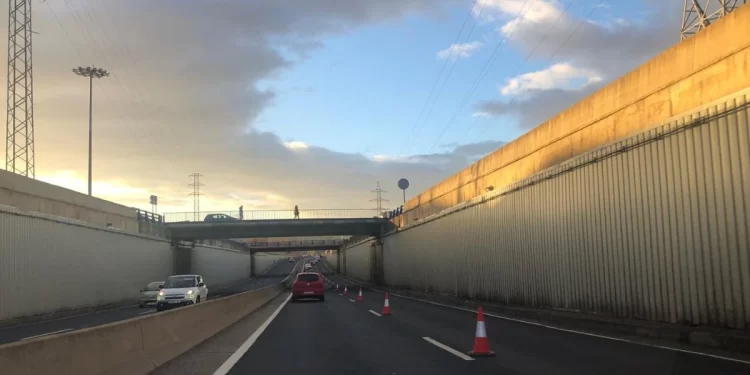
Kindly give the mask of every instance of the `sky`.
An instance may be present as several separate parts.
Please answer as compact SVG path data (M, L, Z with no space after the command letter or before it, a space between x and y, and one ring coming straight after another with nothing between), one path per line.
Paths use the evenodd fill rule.
M683 2L679 0L346 0L49 0L33 3L35 147L37 179L85 193L87 188L88 83L70 69L91 64L108 70L112 76L94 81L94 196L147 210L149 195L159 196L159 212L193 211L189 174L202 173L201 211L272 209L374 208L376 183L386 190L384 207L395 208L403 202L397 179L408 178L407 200L457 172L641 64L678 41Z

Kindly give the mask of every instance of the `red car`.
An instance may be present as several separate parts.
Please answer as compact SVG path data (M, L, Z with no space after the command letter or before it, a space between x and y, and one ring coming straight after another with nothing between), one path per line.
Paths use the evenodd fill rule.
M292 301L302 298L317 298L324 302L325 299L325 285L322 276L318 273L308 272L298 274L292 286Z

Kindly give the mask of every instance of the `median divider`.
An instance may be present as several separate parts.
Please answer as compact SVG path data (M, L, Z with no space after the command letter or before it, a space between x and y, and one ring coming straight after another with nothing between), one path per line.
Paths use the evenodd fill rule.
M0 373L15 374L147 374L156 368L181 354L243 318L283 292L285 288L281 283L269 287L208 301L195 305L81 330L8 344L0 346Z

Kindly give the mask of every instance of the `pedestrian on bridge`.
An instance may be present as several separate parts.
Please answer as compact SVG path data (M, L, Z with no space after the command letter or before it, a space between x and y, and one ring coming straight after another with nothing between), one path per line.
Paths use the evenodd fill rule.
M295 205L294 210L294 217L295 219L299 219L299 210L297 205Z

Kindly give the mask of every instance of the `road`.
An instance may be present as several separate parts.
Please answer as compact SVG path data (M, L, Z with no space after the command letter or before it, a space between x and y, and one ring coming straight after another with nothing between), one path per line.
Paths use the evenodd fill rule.
M476 325L476 313L395 297L390 298L393 316L377 316L382 309L384 296L373 291L364 290L364 302L352 302L356 297L357 288L332 274L329 281L349 286L350 297L329 291L325 302L310 301L290 302L284 305L260 336L229 370L228 374L291 374L299 371L309 374L410 374L419 373L442 374L484 374L488 373L517 374L750 374L750 364L696 354L553 329L486 316L490 348L496 352L496 356L484 358L460 357L472 348Z
M154 313L156 308L140 308L135 305L114 309L88 312L79 315L57 318L10 326L0 328L0 345L21 340L82 329L115 322ZM257 289L281 282L292 270L295 264L281 261L269 270L267 274L272 276L255 277L220 288L212 289L209 284L209 300L223 297L242 292Z

